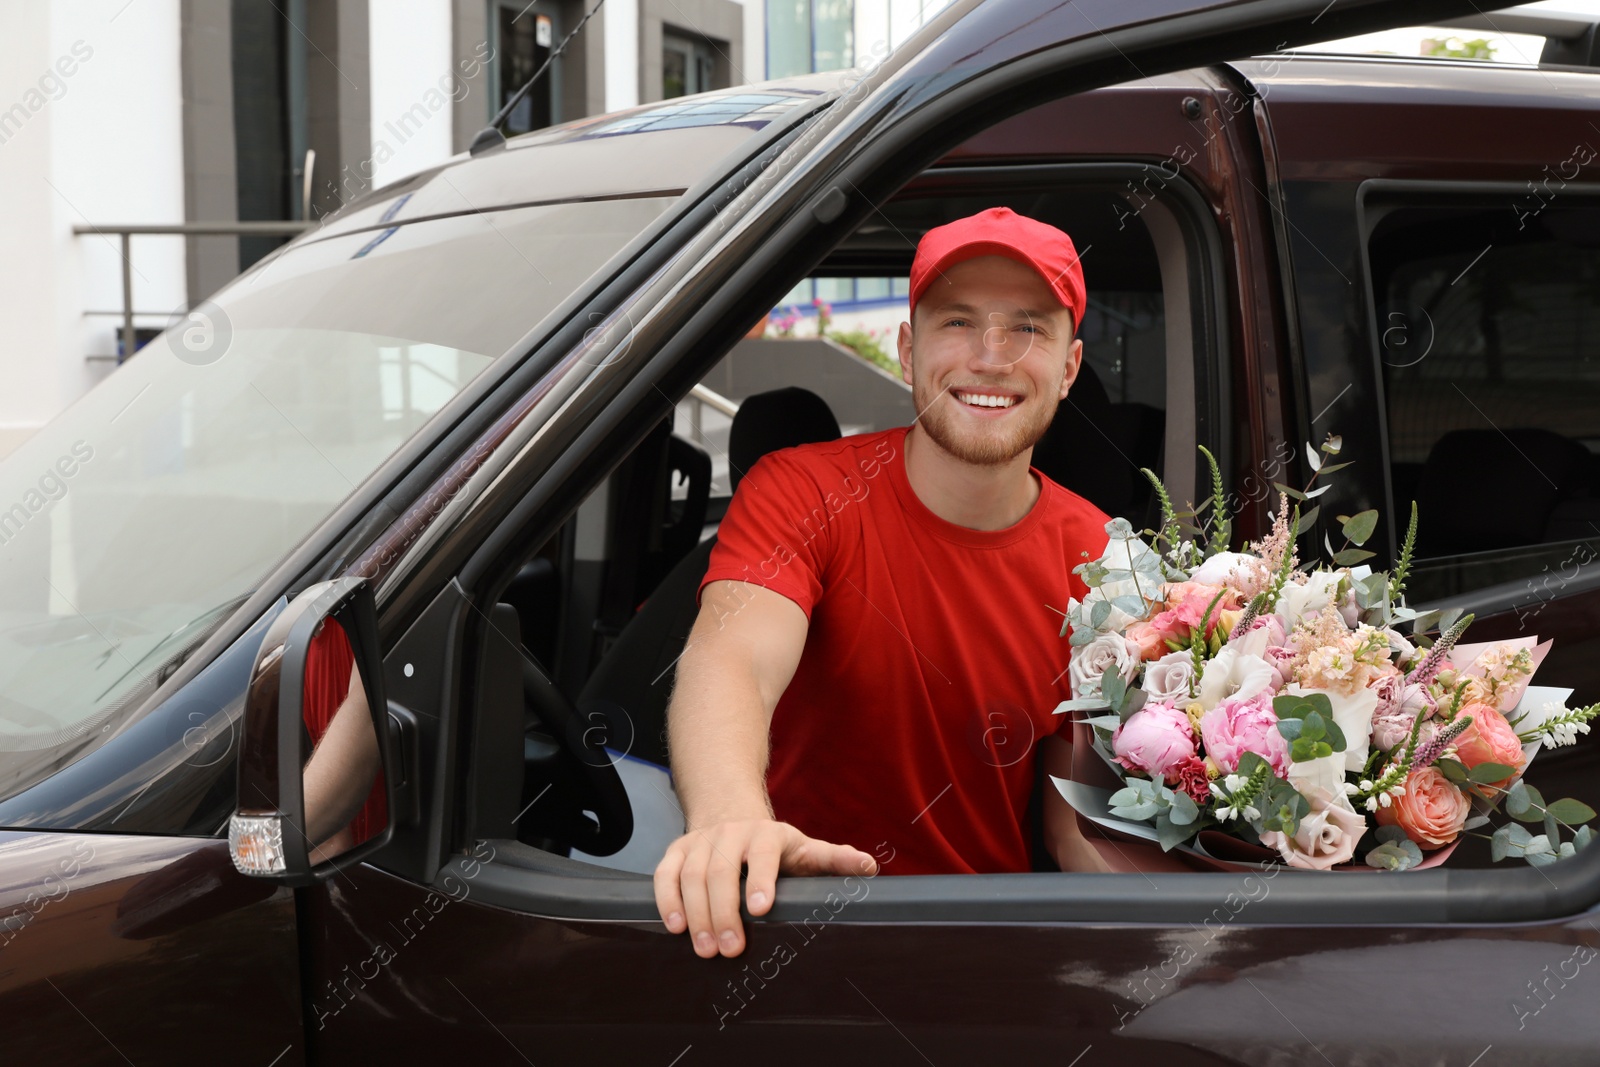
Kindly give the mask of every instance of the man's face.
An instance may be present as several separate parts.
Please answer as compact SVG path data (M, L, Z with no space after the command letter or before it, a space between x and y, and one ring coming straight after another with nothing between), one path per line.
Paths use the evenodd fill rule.
M1036 270L1008 257L991 255L964 260L934 279L918 300L912 323L901 325L897 344L904 379L911 385L919 421L930 438L945 451L964 462L981 465L1001 465L1029 449L1044 435L1078 371L1083 343L1073 337L1072 317Z

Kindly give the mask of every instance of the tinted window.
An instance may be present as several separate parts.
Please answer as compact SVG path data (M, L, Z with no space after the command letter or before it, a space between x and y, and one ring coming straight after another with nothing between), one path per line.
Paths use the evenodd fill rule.
M1455 206L1391 206L1375 226L1369 246L1391 453L1394 513L1402 533L1412 498L1419 502L1418 564L1410 591L1420 600L1519 579L1595 557L1588 541L1600 539L1600 242L1600 206L1547 204L1530 212L1526 197L1499 201Z

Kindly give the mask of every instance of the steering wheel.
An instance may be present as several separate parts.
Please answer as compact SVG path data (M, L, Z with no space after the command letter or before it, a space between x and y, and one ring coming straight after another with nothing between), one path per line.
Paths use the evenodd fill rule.
M521 659L525 714L523 812L517 823L517 839L544 848L570 848L601 857L620 851L633 834L633 814L627 794L605 742L610 732L596 711L588 722L525 651Z

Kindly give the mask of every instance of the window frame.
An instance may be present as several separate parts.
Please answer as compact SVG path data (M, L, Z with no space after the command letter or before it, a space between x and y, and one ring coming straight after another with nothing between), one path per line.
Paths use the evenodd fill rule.
M1194 410L1188 420L1175 420L1193 453L1192 474L1200 486L1198 442L1220 454L1228 438L1228 400L1231 390L1228 355L1229 320L1222 239L1203 194L1184 177L1168 180L1156 200L1168 214L1182 246L1187 322L1168 322L1168 338L1183 336L1193 369ZM484 886L485 901L525 913L623 920L656 918L653 902L640 902L637 889L651 890L649 874L620 871L546 852L513 840L494 839L494 848L504 864ZM935 921L1004 923L1026 918L1069 919L1080 898L1074 881L1060 882L1060 874L907 876L893 881L917 886L907 899L890 902L889 915L864 907L854 921L895 921L910 917ZM892 198L932 199L995 196L1093 185L1114 192L1131 180L1136 189L1151 167L1141 161L934 167L903 185ZM712 346L690 343L657 367L672 379L696 383L726 354ZM470 604L494 603L514 578L522 562L502 557L502 564L460 578ZM475 720L473 670L455 672L455 691L449 702L460 712L454 751L469 760L471 725ZM785 906L801 918L826 896L829 879L785 879ZM562 493L584 501L604 485L617 464L572 473ZM466 612L463 665L479 661L473 649L482 639L481 612ZM530 517L513 513L486 537L486 542L515 541ZM1145 886L1145 874L1114 875L1126 884L1123 893L1107 895L1107 903L1125 901L1134 882ZM454 779L458 784L474 781L473 768L467 762ZM1174 302L1166 289L1168 263L1162 262L1163 297L1169 308ZM798 275L809 278L826 260L826 255ZM458 785L457 810L470 803ZM450 844L455 853L470 843L464 837ZM620 426L610 436L626 439L630 431ZM797 281L790 276L781 292L790 292ZM1162 240L1150 234L1160 260ZM996 898L1010 901L1005 908L993 908ZM1169 383L1173 356L1168 348ZM772 920L783 919L775 907Z

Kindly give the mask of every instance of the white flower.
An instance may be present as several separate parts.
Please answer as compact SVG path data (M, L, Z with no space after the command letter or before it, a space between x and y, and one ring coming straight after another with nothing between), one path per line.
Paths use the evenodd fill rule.
M1208 558L1191 574L1189 580L1210 585L1229 585L1235 588L1239 587L1233 578L1234 569L1243 568L1257 557L1246 553L1223 551Z
M1107 669L1114 669L1124 682L1131 681L1141 663L1139 647L1118 633L1103 633L1091 642L1073 648L1070 661L1069 676L1073 696L1077 698L1100 696L1102 676Z
M1378 693L1373 689L1361 688L1352 693L1305 687L1292 682L1281 690L1281 694L1300 695L1319 693L1329 699L1333 717L1346 741L1346 749L1326 759L1342 756L1344 770L1360 772L1365 764L1370 750L1374 716L1378 703Z
M1282 619L1286 630L1290 630L1302 619L1313 617L1332 602L1333 594L1338 583L1344 576L1344 571L1313 571L1307 577L1307 581L1302 584L1288 582L1282 590L1274 610Z
M1180 707L1191 699L1190 685L1195 676L1192 653L1185 651L1175 651L1149 663L1146 667L1142 687L1153 701L1172 703Z
M1247 699L1270 687L1275 677L1272 666L1263 657L1240 652L1233 644L1225 645L1217 655L1205 663L1198 685L1198 700L1207 711L1228 697Z
M1097 629L1121 631L1133 623L1149 617L1151 606L1161 602L1160 556L1144 541L1132 533L1126 520L1115 519L1106 526L1108 537L1106 548L1098 562L1105 570L1135 572L1135 577L1105 580L1090 589L1083 602L1082 620L1089 621L1094 605L1100 602L1113 602L1120 598L1130 598L1143 602L1144 610L1135 615L1113 603L1105 622Z

